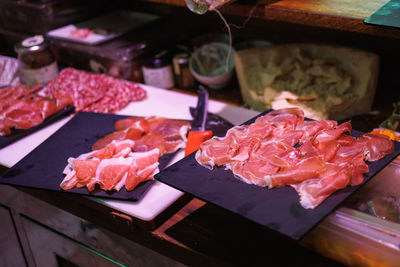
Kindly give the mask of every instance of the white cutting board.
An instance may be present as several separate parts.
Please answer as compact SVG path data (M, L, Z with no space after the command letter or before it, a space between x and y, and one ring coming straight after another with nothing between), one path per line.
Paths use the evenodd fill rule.
M189 107L195 107L197 102L197 96L188 95L168 90L141 84L148 94L145 100L137 102L132 102L122 110L117 113L123 115L147 116L156 115L169 118L190 120L192 118L190 114ZM152 220L184 194L182 192L162 183L156 181L141 200L137 202L113 200L91 197L93 199L126 214L133 216L141 220L148 221ZM15 164L56 131L71 119L72 115L48 126L6 147L0 149L0 164L6 167L11 167ZM208 111L221 116L235 125L240 124L257 115L259 112L230 105L222 102L210 100L209 102ZM183 151L175 157L174 161L180 160L183 156Z

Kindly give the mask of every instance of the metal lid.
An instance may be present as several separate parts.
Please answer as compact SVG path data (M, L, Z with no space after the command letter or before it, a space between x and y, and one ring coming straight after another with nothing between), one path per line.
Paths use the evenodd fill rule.
M15 47L15 52L22 54L34 53L37 52L42 51L47 48L47 44L43 36L41 35L37 35L25 39L21 42L16 44Z
M143 64L145 67L154 68L160 68L170 64L171 62L171 57L168 50L162 50L162 51L154 55L150 58L148 58L144 60Z

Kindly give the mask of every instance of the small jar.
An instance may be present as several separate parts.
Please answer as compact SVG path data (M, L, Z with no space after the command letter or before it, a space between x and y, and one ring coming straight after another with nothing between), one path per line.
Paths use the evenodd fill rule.
M176 55L175 55L173 59L173 69L174 71L176 84L177 88L182 89L191 89L195 87L196 83L194 78L189 68L189 63L188 65L189 58L189 54L185 53L180 53Z
M174 79L171 64L171 60L168 52L169 51L165 50L143 61L142 69L144 81L144 83L153 86L167 89L171 89L174 85Z
M21 82L30 86L38 84L45 84L52 79L58 75L58 68L56 60L54 55L50 49L49 45L41 34L36 36L30 37L15 45L15 50L18 55L18 60L20 80Z

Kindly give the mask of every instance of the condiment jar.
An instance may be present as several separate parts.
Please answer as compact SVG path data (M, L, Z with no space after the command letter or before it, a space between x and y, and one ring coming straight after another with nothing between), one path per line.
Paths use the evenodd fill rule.
M163 88L170 89L174 86L174 79L171 64L171 59L167 50L164 50L159 53L155 54L154 56L143 61L142 69L144 81L145 84L151 85L157 87Z
M31 86L38 84L45 84L52 79L58 75L58 68L56 60L54 55L50 49L49 45L42 35L37 35L28 38L19 43L15 45L15 50L18 55L19 74L21 82Z
M182 89L190 89L195 87L196 83L194 78L189 68L189 63L188 65L189 58L189 54L185 53L179 53L173 57L173 68L175 76L175 80L177 88Z

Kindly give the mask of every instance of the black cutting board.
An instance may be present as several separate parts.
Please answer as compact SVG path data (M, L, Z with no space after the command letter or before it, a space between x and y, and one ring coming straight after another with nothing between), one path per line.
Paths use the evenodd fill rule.
M400 0L391 0L379 9L364 21L367 24L395 27L400 27Z
M2 148L19 140L26 136L35 132L51 124L72 112L74 110L74 106L70 105L68 105L68 106L60 110L56 113L44 120L42 123L30 128L30 129L25 130L17 129L12 129L12 133L10 135L4 136L0 136L0 148Z
M121 115L87 112L78 112L72 119L46 140L25 157L4 173L0 178L0 183L65 192L99 197L103 197L115 199L135 201L139 200L155 181L147 181L142 183L131 191L127 191L124 187L118 192L114 190L109 193L96 187L94 191L90 192L85 188L75 188L64 191L59 186L64 177L62 173L67 163L68 157L76 157L83 153L90 152L93 144L99 139L114 131L114 123L118 120L129 117ZM207 125L212 129L214 129L216 134L222 135L233 125L213 114L209 114L207 121ZM160 171L164 169L174 157L176 153L163 154L160 160L159 167Z
M369 172L364 175L364 180L361 185L349 187L338 191L333 194L317 207L312 210L304 209L299 202L299 197L297 193L293 188L288 186L280 188L269 189L262 187L245 183L233 176L232 172L221 167L217 167L212 170L199 165L195 159L194 154L188 156L167 168L162 172L156 175L155 178L160 181L205 201L212 203L244 217L292 239L299 240L346 199L394 159L400 152L400 143L395 142L395 151L377 162L367 162L369 167ZM243 124L249 124L253 122L258 116L257 116ZM351 134L357 136L362 133L354 130ZM266 111L259 116L266 115Z
M118 192L115 191L107 192L98 188L90 192L85 188L75 188L65 191L60 188L60 184L64 177L62 173L67 163L68 157L76 157L84 153L90 152L92 146L97 140L114 131L114 124L117 120L129 117L120 115L86 112L79 112L68 122L51 136L20 161L7 171L0 178L0 183L43 189L101 197L135 201L139 200L142 196L150 187L153 181L144 182L131 191L126 191L124 187ZM164 166L170 155L168 154L160 159L160 169Z

